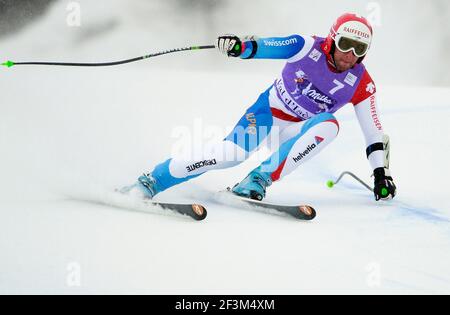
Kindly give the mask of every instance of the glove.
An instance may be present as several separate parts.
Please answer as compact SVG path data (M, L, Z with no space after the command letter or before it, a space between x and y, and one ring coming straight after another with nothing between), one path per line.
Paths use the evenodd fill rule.
M226 35L218 37L217 42L217 46L218 50L229 57L239 57L242 53L242 42L240 38L234 35Z
M394 198L396 194L396 186L393 181L393 179L390 175L389 169L381 167L374 170L374 193L376 201L383 200L390 200Z

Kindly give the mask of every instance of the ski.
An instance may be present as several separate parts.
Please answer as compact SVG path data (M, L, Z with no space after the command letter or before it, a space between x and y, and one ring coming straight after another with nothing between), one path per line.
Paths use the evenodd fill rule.
M129 190L127 186L125 189L117 189L113 191L104 191L100 192L94 196L86 197L71 197L71 199L79 201L92 203L115 208L121 210L153 214L162 214L166 211L171 214L187 216L197 221L203 221L207 216L207 210L203 205L192 203L171 203L161 202L143 198L140 196L135 196L128 194Z
M180 214L188 216L192 218L197 221L203 221L207 216L207 211L205 207L199 204L192 204L170 203L159 202L147 200L143 200L143 203L148 205L155 206L161 208L165 210L169 210L174 211Z
M192 218L197 221L203 221L207 216L207 211L205 207L199 204L190 204L174 203L170 203L160 202L149 199L143 198L139 198L140 202L145 206L151 206L160 208L164 210L169 210ZM120 189L116 189L115 192L123 196L129 196L130 192L137 187L135 183L134 185L124 187Z
M155 214L160 214L154 210L155 208L159 210L168 211L190 217L191 218L197 221L203 221L207 216L207 211L205 207L199 204L192 204L170 203L160 202L149 200L104 200L82 199L77 198L76 200L98 204L113 207L120 210L124 210L136 212Z
M314 219L317 215L316 210L312 207L308 205L300 205L290 206L268 203L263 201L259 201L243 197L236 195L232 192L229 186L226 191L223 192L230 196L231 196L237 200L242 202L252 207L258 208L264 210L274 210L280 213L287 214L297 219L306 221L310 221Z

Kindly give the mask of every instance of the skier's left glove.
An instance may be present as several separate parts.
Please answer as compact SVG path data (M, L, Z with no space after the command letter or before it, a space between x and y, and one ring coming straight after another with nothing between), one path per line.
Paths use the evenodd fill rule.
M242 53L242 40L238 37L234 35L226 35L218 37L217 42L217 46L218 50L229 57L239 57Z
M381 167L374 170L374 193L376 201L383 200L389 200L394 198L396 194L396 186L393 181L393 179L390 174L389 169Z

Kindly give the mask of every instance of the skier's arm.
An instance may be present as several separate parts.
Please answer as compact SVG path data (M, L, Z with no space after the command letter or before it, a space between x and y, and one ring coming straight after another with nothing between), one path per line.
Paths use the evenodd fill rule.
M239 57L243 59L287 59L291 58L300 52L305 46L306 41L310 38L305 38L299 35L294 35L285 37L258 38L253 36L242 38L232 35L226 35L218 38L217 45L221 52L228 56L235 57Z
M366 141L366 155L373 170L374 178L374 192L376 200L385 199L390 199L394 197L396 193L396 187L390 174L389 165L389 146L386 146L385 140L389 138L384 134L377 109L377 105L376 88L374 83L370 76L366 71L352 100L357 118Z

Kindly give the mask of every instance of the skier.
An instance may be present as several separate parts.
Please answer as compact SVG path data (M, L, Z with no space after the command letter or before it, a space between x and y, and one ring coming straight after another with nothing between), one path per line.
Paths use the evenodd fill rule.
M259 200L265 198L267 189L272 183L280 180L317 154L335 139L339 131L339 124L333 114L348 103L352 103L367 144L367 157L373 170L374 180L374 193L376 201L392 199L396 194L396 187L390 174L385 143L382 142L385 137L377 111L376 90L375 84L362 62L367 54L372 43L373 29L365 18L354 14L346 13L337 19L326 38L295 35L283 38L265 38L247 37L242 39L233 35L220 36L217 40L217 48L228 57L239 57L243 59L285 59L287 62L280 77L266 91L260 95L255 104L248 109L235 128L211 153L204 154L198 159L188 161L184 159L170 159L155 167L153 171L140 177L136 185L150 200L159 193L203 174L208 171L236 166L249 157L251 153L258 149L272 131L279 132L280 144L278 150L258 167L249 173L244 180L232 188L232 192L239 196Z

